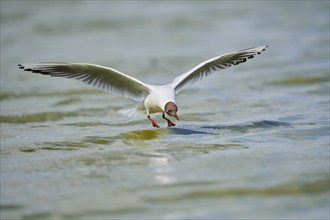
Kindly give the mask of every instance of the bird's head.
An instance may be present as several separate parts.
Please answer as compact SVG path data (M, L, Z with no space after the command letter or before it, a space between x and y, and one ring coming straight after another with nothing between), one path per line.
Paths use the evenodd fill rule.
M178 108L176 104L172 102L167 102L165 106L165 111L167 115L174 117L179 121L179 119L177 115Z

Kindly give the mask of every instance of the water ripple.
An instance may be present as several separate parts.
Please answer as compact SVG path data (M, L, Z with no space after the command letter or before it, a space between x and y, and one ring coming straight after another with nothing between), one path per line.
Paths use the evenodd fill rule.
M287 127L291 126L291 124L286 122L277 121L265 120L261 120L263 121L252 122L247 124L227 125L222 125L206 126L200 127L203 129L225 130L227 130L245 133L252 129L274 128L279 127Z

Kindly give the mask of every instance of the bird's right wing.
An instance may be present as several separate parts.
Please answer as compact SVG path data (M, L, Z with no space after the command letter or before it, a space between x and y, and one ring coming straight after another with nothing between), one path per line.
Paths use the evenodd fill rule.
M177 94L187 86L202 79L210 74L216 70L221 69L225 69L233 65L237 65L244 62L248 59L252 59L255 55L259 54L267 48L267 46L261 46L259 47L251 48L233 52L218 56L203 62L187 72L179 76L174 79L170 86L175 89L175 93Z
M140 101L144 100L146 96L150 93L150 89L148 85L136 79L118 71L114 69L92 64L78 63L68 63L46 62L40 62L42 63L26 64L19 64L19 68L24 70L51 76L56 77L72 78L83 82L91 85L100 89L112 92L121 96L132 99L136 101Z

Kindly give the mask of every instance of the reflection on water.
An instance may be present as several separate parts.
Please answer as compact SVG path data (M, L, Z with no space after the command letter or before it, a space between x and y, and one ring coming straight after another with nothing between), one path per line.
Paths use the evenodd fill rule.
M144 145L145 143L145 141L156 139L161 139L166 137L164 136L168 133L166 129L156 129L154 130L143 130L137 131L125 132L120 134L121 139L127 144L130 145L130 144L137 145Z
M159 140L166 139L170 134L175 135L184 135L205 134L211 134L203 131L198 131L198 128L194 128L197 130L193 130L184 128L171 127L173 128L156 129L148 130L141 130L126 132L120 133L120 137L126 144L131 145L129 144L138 145L142 145L147 141L156 139Z

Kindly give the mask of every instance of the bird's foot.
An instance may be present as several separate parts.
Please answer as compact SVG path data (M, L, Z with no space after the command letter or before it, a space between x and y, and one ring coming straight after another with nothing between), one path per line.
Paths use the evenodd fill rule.
M152 121L152 126L156 128L160 128L160 127L153 119Z
M164 113L163 112L162 118L166 120L168 125L168 127L176 126L176 124L175 124L167 118L166 118Z
M175 124L168 119L167 118L168 127L176 126L176 124Z
M153 127L159 128L160 127L150 116L149 114L147 117L151 122Z

